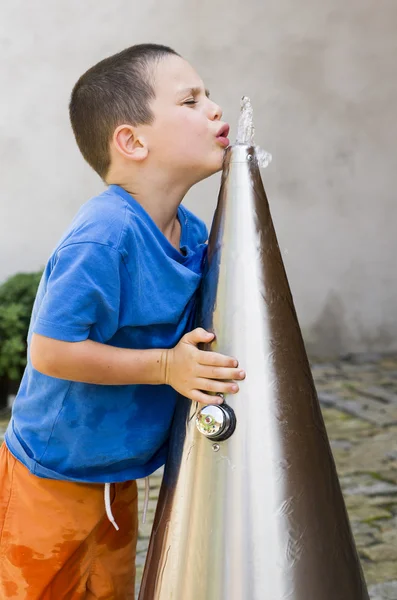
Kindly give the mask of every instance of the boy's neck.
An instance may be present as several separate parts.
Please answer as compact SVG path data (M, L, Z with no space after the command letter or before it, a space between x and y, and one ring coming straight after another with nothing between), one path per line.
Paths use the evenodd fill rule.
M111 173L107 179L107 183L120 185L124 189L133 196L134 199L143 207L170 242L179 249L179 245L180 229L177 217L179 206L190 187L181 182L171 182L164 177L154 176L147 177L133 178L119 174Z

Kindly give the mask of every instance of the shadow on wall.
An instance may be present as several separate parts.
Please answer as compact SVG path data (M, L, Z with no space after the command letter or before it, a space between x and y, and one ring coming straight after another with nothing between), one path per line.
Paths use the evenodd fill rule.
M303 331L304 338L307 352L310 358L322 360L338 358L346 356L346 348L350 348L350 352L359 354L366 353L386 354L396 352L396 340L387 324L380 325L373 331L372 335L368 335L368 327L360 327L360 320L356 319L353 323L347 321L344 301L340 296L333 292L328 295L324 308L319 317L311 326Z
M340 297L334 293L330 293L327 298L324 308L319 317L312 325L309 329L303 331L303 334L308 355L314 358L332 358L340 355L345 344L346 338L346 331L345 312L344 305Z

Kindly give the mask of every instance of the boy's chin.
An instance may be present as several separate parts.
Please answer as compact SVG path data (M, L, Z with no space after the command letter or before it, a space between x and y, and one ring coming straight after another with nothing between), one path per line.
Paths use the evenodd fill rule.
M221 153L223 154L219 153L219 154L213 162L213 163L210 168L210 172L209 172L208 176L212 175L222 170L224 162L225 152Z
M196 169L196 179L195 184L223 170L223 166L224 158L224 153L218 156L210 162L207 161L206 164L202 164L199 168Z
M221 171L222 171L223 165L223 160L219 163L214 165L209 168L205 169L205 170L201 175L198 180L199 181L207 178Z

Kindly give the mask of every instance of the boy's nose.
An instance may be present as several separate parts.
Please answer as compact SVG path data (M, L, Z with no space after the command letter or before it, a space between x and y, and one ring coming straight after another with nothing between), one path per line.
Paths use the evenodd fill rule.
M223 112L220 106L215 103L216 102L211 102L212 106L211 105L210 116L211 120L220 120L222 116Z

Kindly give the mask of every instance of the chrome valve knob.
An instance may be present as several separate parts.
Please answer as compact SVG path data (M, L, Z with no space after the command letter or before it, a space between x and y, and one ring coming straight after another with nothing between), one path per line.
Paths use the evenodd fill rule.
M235 414L232 408L226 404L220 405L210 405L206 406L200 410L196 417L196 425L199 431L208 438L212 440L221 441L225 440L231 436L235 430L236 422Z

